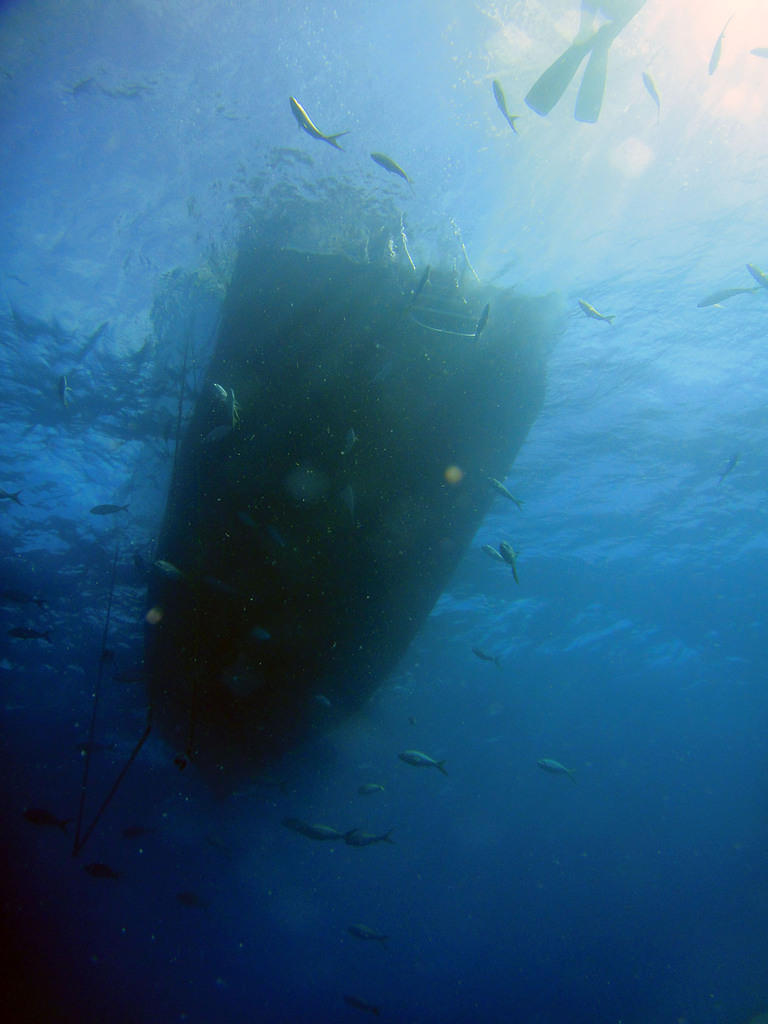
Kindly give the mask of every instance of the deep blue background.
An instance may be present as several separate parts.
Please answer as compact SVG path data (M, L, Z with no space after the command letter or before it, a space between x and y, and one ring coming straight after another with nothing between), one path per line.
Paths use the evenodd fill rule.
M522 96L576 30L576 3L165 3L5 3L0 11L0 127L4 151L0 197L0 488L21 492L22 506L0 499L0 589L19 588L48 604L0 603L3 912L11 995L49 1020L228 1022L367 1019L342 1001L345 992L380 1007L382 1019L411 1022L524 1021L528 1024L742 1024L768 1008L768 698L766 694L767 295L746 295L700 310L696 302L717 288L751 286L747 261L766 269L768 63L748 51L768 44L760 2L648 4L614 44L603 114L593 127L573 122L573 90L546 120L527 111ZM573 316L549 363L548 401L507 481L524 511L499 500L403 664L358 717L287 758L269 775L222 802L153 734L79 858L71 858L73 833L32 826L21 813L30 805L75 818L115 546L120 553L96 737L110 748L93 754L86 819L90 819L141 734L147 714L141 680L143 582L132 555L152 556L169 480L183 339L192 331L191 396L203 374L237 229L244 211L270 212L277 242L362 255L366 230L393 210L402 214L416 264L455 257L457 228L480 277L536 294L557 291ZM280 826L290 814L342 828L393 829L394 842L363 849L310 841ZM342 154L298 132L287 102L296 94L325 132L349 129ZM506 535L519 551L520 587L479 549ZM448 776L403 765L396 753L414 746L446 761ZM413 192L369 161L370 150L388 152L414 178ZM491 79L501 79L521 133L514 138L492 101ZM348 935L347 925L362 922L389 935L386 948ZM51 630L52 642L11 640L6 631L20 625ZM580 316L577 297L617 316L613 327ZM733 11L716 75L706 74L713 42ZM99 502L131 503L121 520L88 516ZM536 768L541 756L573 768L578 784ZM120 880L91 879L82 869L93 860L111 864ZM650 70L663 100L660 122L641 82ZM68 410L55 394L62 373L73 388ZM500 667L476 659L473 645L499 655ZM382 782L385 792L358 797L364 781ZM153 830L135 840L121 837L134 824ZM177 893L194 891L202 906L183 906Z

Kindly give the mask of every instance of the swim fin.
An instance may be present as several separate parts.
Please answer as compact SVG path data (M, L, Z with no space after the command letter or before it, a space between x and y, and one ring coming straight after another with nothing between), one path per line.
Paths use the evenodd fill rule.
M614 24L605 24L597 31L592 41L592 51L581 82L576 102L575 119L580 122L595 123L599 118L605 90L609 50L619 31Z
M533 111L542 116L546 116L555 106L576 74L582 62L591 49L599 31L585 41L574 42L564 52L536 81L525 97L525 102Z

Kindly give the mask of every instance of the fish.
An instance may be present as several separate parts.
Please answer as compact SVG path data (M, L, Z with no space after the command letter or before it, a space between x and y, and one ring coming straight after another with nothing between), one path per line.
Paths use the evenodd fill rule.
M505 561L503 557L498 550L489 544L484 544L481 549L483 551L495 560L503 562Z
M171 579L179 580L184 578L184 573L169 561L162 559L160 559L153 562L153 566L157 569L164 575Z
M505 97L502 87L498 80L494 79L492 83L493 94L499 109L511 128L515 134L519 134L514 122L519 119L519 115L511 115L509 114Z
M359 795L369 795L378 792L383 792L385 788L382 784L374 783L366 783L360 785L357 791Z
M514 581L519 585L519 580L517 572L516 563L517 554L512 546L509 542L502 541L499 546L499 550L502 558L512 569Z
M223 424L214 428L203 437L202 443L207 445L210 444L214 444L222 440L232 432L232 427L228 424Z
M657 124L660 117L660 98L654 82L649 73L643 71L642 76L643 82L648 93L657 107Z
M308 838L319 841L330 840L340 840L345 839L345 834L340 832L332 827L321 824L312 824L305 822L301 819L290 817L285 817L282 822L284 826Z
M68 385L67 376L65 375L60 375L58 382L58 393L64 408L68 408L69 404L68 396L72 393L72 388Z
M417 750L407 750L398 754L399 759L412 766L431 766L436 768L445 775L448 774L444 767L445 759L437 761L430 757L426 754Z
M12 501L19 505L22 505L19 496L21 492L20 490L12 493L0 488L0 499L7 499Z
M427 284L430 278L431 269L431 265L428 264L422 274L411 296L411 306L414 304Z
M731 15L726 22L715 43L709 63L708 70L710 76L712 76L718 67L722 51L722 45L725 33L728 26L734 15Z
M20 604L34 603L39 607L44 607L47 603L44 599L33 596L22 591L11 588L0 590L0 603L10 602Z
M350 133L345 131L331 135L325 135L316 127L305 110L292 95L289 99L292 112L300 128L312 137L326 142L338 149L342 151L342 147L337 143L336 139Z
M762 271L754 264L747 264L746 267L749 272L760 287L768 289L768 275ZM0 497L3 497L2 493L0 493Z
M547 758L542 758L537 761L537 765L544 771L554 774L563 774L568 775L572 782L576 783L575 775L573 770L567 768L562 764L555 760Z
M376 941L384 945L389 937L363 924L354 924L347 927L348 933L357 938L366 941Z
M500 494L514 503L518 509L522 510L523 502L514 497L502 482L492 477L487 478L489 484Z
M376 1006L365 1002L357 997L345 994L343 997L346 1004L351 1007L358 1009L364 1012L368 1012L376 1016L380 1016L380 1009Z
M472 652L481 660L495 663L498 668L501 668L500 658L497 656L489 655L481 649L477 647L472 647Z
M356 443L358 438L354 428L350 427L345 437L344 448L339 452L343 456L348 454Z
M750 50L750 54L763 58L768 58L768 47L761 47Z
M119 879L119 874L112 869L109 865L99 862L94 862L84 866L84 870L90 875L95 878L117 880Z
M108 515L112 515L128 509L130 505L103 504L94 506L90 510L90 514L103 516Z
M347 484L339 494L339 498L342 503L348 512L353 526L356 525L355 512L355 494L353 486L351 484Z
M37 825L51 827L59 827L66 835L66 827L73 819L60 819L47 810L42 808L27 808L23 813L24 818L31 823Z
M413 182L403 169L393 160L384 154L373 151L370 155L372 160L388 172L399 176L409 184Z
M579 298L578 303L585 315L590 318L607 322L612 325L616 315L604 315L597 311L595 307L583 300Z
M344 834L344 840L347 845L358 847L362 847L371 845L382 842L393 844L395 843L390 837L392 829L382 834L369 833L359 829L353 829Z
M477 340L487 324L490 308L490 304L486 304L477 323L474 334L475 341Z
M28 639L32 640L39 639L44 639L49 643L54 643L50 635L50 631L39 631L35 629L21 626L8 630L8 635L16 639Z
M325 695L321 693L317 693L313 696L313 700L318 704L324 707L328 708L332 707L332 703L330 699Z
M737 465L739 458L739 454L735 452L729 459L719 477L718 483L721 483L732 471Z
M728 299L740 294L750 293L754 294L760 290L760 286L756 287L742 288L733 288L723 289L709 294L700 300L697 304L697 308L703 308L718 305Z

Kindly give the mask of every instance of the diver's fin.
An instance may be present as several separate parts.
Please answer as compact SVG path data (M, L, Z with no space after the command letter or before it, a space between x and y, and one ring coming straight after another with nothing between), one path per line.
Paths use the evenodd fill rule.
M618 32L614 24L606 24L601 27L593 38L591 54L582 79L577 98L574 117L578 122L593 123L598 120L605 90L609 49Z
M525 102L533 111L542 116L546 116L554 107L560 99L575 75L579 67L592 46L596 36L592 36L588 40L571 44L557 60L538 78L525 97Z

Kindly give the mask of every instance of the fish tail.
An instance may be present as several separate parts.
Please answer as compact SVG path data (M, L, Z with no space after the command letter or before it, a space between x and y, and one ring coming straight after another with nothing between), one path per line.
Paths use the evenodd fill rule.
M65 819L58 823L61 829L66 836L67 833L67 825L71 823L73 819Z
M568 769L567 773L569 777L574 784L577 784L577 779L576 779L574 770L573 770Z
M341 146L337 143L337 139L350 133L349 131L344 131L336 134L325 136L326 140L338 149L343 151Z
M616 317L615 313L614 315L604 315L604 319L612 325Z
M389 829L383 837L382 841L387 842L394 845L394 841L390 837L393 829Z
M447 776L448 774L444 767L445 759L435 762L436 767L445 775Z
M16 503L22 505L21 501L20 501L19 497L21 490L14 493L8 495L8 497Z

